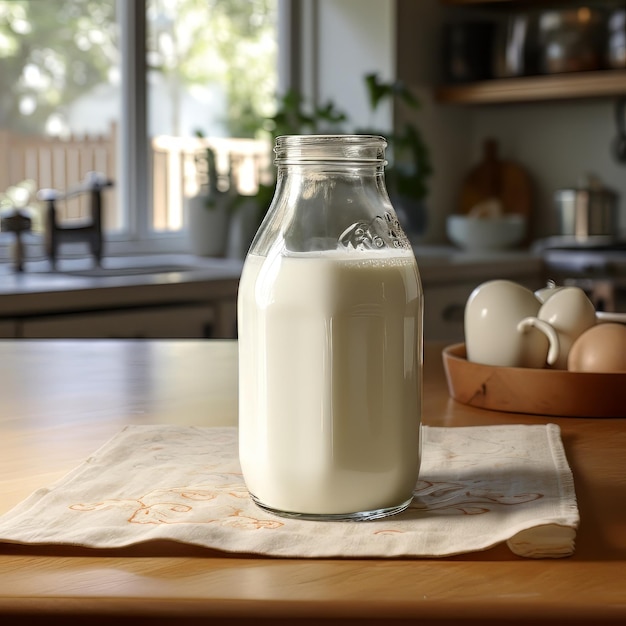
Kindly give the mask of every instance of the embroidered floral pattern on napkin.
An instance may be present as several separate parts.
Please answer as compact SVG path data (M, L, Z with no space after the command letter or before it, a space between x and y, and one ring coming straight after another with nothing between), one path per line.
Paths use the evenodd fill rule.
M565 456L557 425L519 425L452 428L423 427L423 461L412 505L399 515L368 522L316 522L278 517L259 509L248 496L237 459L237 429L164 426L128 426L81 465L50 488L40 489L0 519L0 541L28 544L58 544L106 548L121 547L157 539L198 545L229 552L294 557L433 557L482 550L505 541L516 554L536 558L572 555L576 530L579 520L572 477Z

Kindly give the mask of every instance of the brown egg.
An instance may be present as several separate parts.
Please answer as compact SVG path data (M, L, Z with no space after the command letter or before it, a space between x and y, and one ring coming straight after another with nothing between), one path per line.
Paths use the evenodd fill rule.
M569 353L567 366L569 371L578 372L626 372L626 325L618 323L598 323L581 334L572 345Z

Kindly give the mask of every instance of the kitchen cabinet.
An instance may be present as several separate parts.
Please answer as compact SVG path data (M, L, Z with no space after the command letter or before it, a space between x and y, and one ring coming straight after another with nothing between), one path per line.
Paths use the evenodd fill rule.
M546 277L543 264L540 258L523 251L496 251L484 253L475 253L452 249L445 249L441 256L419 247L416 251L416 256L421 275L424 295L424 336L426 340L453 343L464 341L464 310L467 300L474 289L480 284L489 280L502 279L514 281L534 291L545 285Z
M219 339L236 337L236 305L237 281L233 281L226 292L217 295L210 292L211 284L199 283L193 297L179 298L174 293L155 298L148 304L139 303L140 297L136 305L122 306L116 300L118 295L113 288L108 295L110 300L109 304L90 308L70 304L64 309L52 311L42 306L20 314L13 314L11 318L0 319L0 338L208 338ZM140 293L148 294L153 290L149 286L137 287ZM61 295L68 299L70 292Z
M471 293L478 283L465 281L457 284L440 286L434 285L426 287L424 291L424 335L427 340L442 341L449 343L464 342L464 312L465 304Z
M478 285L487 280L461 281L446 285L427 285L424 289L424 336L427 341L443 341L447 343L464 342L464 315L465 305L472 292ZM534 291L541 287L545 284L540 273L532 273L521 276L511 276L505 270L494 276L490 276L489 279L499 278L512 280Z
M22 319L14 323L17 336L23 338L48 338L61 337L84 338L200 338L213 336L216 311L210 304L196 304L184 306L170 306L78 313L63 315L44 315Z
M116 259L120 269L108 260L109 273L92 268L82 273L75 269L52 273L33 262L18 276L6 268L0 276L0 338L232 338L236 337L236 301L242 261L161 255L154 266L155 259ZM136 266L142 271L125 273L124 269Z
M0 339L7 338L12 338L17 336L17 332L16 323L11 320L0 321Z

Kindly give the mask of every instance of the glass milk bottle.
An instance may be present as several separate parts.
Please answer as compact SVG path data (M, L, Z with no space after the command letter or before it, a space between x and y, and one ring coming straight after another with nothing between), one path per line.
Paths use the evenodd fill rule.
M410 504L419 471L422 379L422 338L423 294L415 257L389 200L384 183L385 139L377 136L339 135L335 136L283 136L276 139L277 184L272 204L250 247L241 276L238 303L239 372L239 455L244 478L252 499L263 508L279 515L310 519L374 519L402 511Z

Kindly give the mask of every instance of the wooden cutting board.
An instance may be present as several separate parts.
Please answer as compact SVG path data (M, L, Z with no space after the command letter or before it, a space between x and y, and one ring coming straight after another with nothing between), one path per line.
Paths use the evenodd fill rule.
M498 153L498 146L495 140L489 139L484 142L482 161L468 173L462 185L459 202L459 213L467 214L477 205L487 200L495 199L500 201L504 213L512 213L525 215L530 221L532 202L532 187L529 174L522 166L512 161L500 160Z

